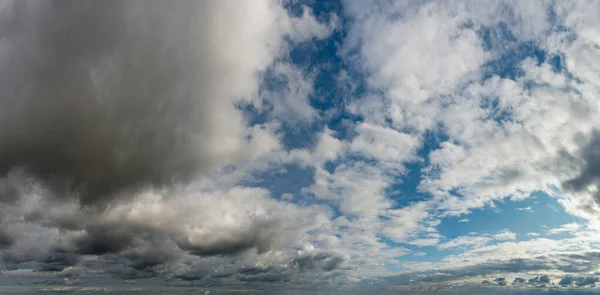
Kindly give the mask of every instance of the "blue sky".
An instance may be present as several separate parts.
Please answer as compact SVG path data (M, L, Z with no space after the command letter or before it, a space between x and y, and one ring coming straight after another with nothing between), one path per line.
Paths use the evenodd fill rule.
M600 145L600 75L599 3L591 1L292 1L264 0L243 2L219 1L145 4L136 0L109 4L9 1L0 6L0 21L6 28L0 47L0 88L6 89L2 102L0 138L0 288L7 292L52 291L107 287L106 292L130 292L132 288L230 292L253 291L298 294L396 293L519 294L565 292L584 293L599 287L600 231L600 175L597 149Z

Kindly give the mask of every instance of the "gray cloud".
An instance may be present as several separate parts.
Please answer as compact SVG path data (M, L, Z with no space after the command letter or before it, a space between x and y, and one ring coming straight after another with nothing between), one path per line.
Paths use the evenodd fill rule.
M543 287L551 283L549 276L545 275L541 275L543 276L539 276L533 277L527 280L527 284L532 286L539 287Z
M600 186L600 130L593 130L589 137L585 138L584 135L579 134L575 140L580 143L580 149L576 155L572 155L569 157L577 160L572 160L569 162L577 161L579 168L578 167L579 172L577 176L564 182L563 183L563 188L569 191L579 192L588 189L586 188L590 185ZM600 193L596 192L593 196L593 201L600 205Z
M182 272L176 274L174 278L187 282L195 282L203 285L210 284L221 284L226 281L229 285L241 282L245 284L278 283L290 283L305 280L313 285L320 284L324 281L337 275L335 271L342 269L341 263L344 259L335 254L320 252L304 253L292 257L285 263L277 263L256 265L246 265L242 267L232 267L225 257L213 257L213 262L203 265L197 265Z
M208 186L209 193L187 198L188 191L179 196L179 185L210 177L219 167L256 156L268 148L262 139L259 151L250 150L255 129L250 128L235 105L255 99L259 89L259 77L285 49L285 43L326 35L328 30L307 13L292 19L278 1L254 2L247 7L240 3L182 1L68 1L7 1L0 11L0 138L0 270L25 268L65 277L77 276L89 270L101 270L122 278L166 277L259 280L289 277L297 268L330 271L340 266L340 260L329 254L295 259L292 239L301 228L294 219L296 206L285 207L270 198L266 190L239 189L236 196L226 188ZM264 259L264 272L245 271ZM261 129L261 139L270 136L270 131ZM156 194L156 199L143 199L145 193ZM218 272L212 272L220 263L228 266ZM277 247L284 256L268 253ZM252 26L251 34L239 34ZM286 34L293 40L284 41Z
M541 276L537 276L527 279L520 277L516 277L511 284L511 286L521 286L542 287L546 287L552 284L549 275L543 275ZM497 277L492 281L486 280L482 281L482 284L487 285L508 286L508 282L505 277Z
M519 277L517 277L513 280L512 285L521 285L525 284L526 280L526 279Z
M422 272L409 273L398 276L387 278L390 282L398 284L410 284L413 282L440 282L469 277L473 277L498 274L500 273L505 274L527 272L561 271L566 273L581 274L594 271L597 265L600 261L600 253L596 251L590 251L576 254L556 254L524 259L512 259L504 261L487 261L483 263L465 267ZM544 286L550 284L550 278L546 275L529 278L527 284L533 286ZM513 282L513 284L525 283L520 281Z
M62 271L67 267L75 265L79 261L79 256L69 252L62 249L56 249L44 257L40 262L39 260L39 265L38 270L43 271Z
M132 279L158 277L215 283L222 280L247 283L273 279L290 280L299 272L311 276L318 273L328 273L341 268L344 261L338 254L315 251L294 253L299 228L294 214L296 209L290 208L283 214L279 203L261 196L245 195L253 190L249 189L245 194L234 193L219 195L197 196L196 201L213 205L206 207L201 203L193 207L186 196L182 199L168 198L160 203L161 211L140 211L147 204L144 198L133 199L129 204L121 203L112 210L73 207L67 205L61 210L55 208L45 211L32 208L26 224L12 224L11 230L25 231L33 235L15 238L17 243L6 247L1 252L0 268L11 269L27 268L39 271L61 272L74 267L84 267L90 270L100 270L123 279ZM227 213L238 225L225 227L220 220L211 218ZM18 219L18 211L24 208L18 208L6 212L15 215L8 219ZM199 231L187 230L182 224L194 225ZM254 213L256 206L269 213ZM179 214L172 216L167 215L173 210ZM190 208L185 210L177 209L180 205ZM46 204L40 203L39 208L44 208Z
M14 239L9 233L2 229L0 229L0 248L8 247L14 243Z
M79 254L90 254L99 255L111 253L118 253L134 245L137 237L143 237L145 233L141 232L142 228L136 228L127 223L122 222L111 224L111 223L92 225L85 228L85 233L81 236L75 239L74 243Z
M494 279L494 281L497 285L502 286L506 286L508 283L506 279L507 278L501 277L497 277L499 278Z
M580 277L575 276L567 275L560 280L558 284L562 286L575 286L580 287L593 285L598 282L600 281L597 277L593 277L589 276L585 277L582 276Z
M1 263L8 269L30 268L37 271L48 272L58 272L63 270L68 267L76 265L79 261L80 255L73 253L67 249L62 249L58 247L54 247L41 252L36 252L35 250L21 251L16 250L10 251L4 251L1 256Z
M299 269L303 271L318 270L331 271L337 269L344 260L341 256L329 253L309 253L295 257L291 262L292 266Z
M205 256L220 255L231 255L240 253L252 249L256 249L259 254L267 251L270 247L272 242L281 231L281 227L283 220L260 218L254 218L250 224L245 228L240 229L228 234L223 234L211 241L207 241L203 243L192 243L185 237L177 237L175 240L182 249L186 250L195 255Z
M215 127L219 111L225 113L234 108L227 104L233 93L217 88L223 75L213 60L212 29L206 19L216 4L212 2L182 1L175 4L139 1L110 1L17 1L8 3L0 15L0 33L3 37L3 49L0 61L1 100L0 123L0 174L9 175L16 169L38 181L51 191L56 198L77 198L83 205L100 204L116 197L124 197L141 188L152 187L161 188L188 181L198 172L205 171L222 159L210 151L215 143L215 132L232 131L235 135L238 126ZM0 183L0 198L8 202L19 195L18 184L5 183L6 179ZM233 115L231 119L234 124L237 118Z

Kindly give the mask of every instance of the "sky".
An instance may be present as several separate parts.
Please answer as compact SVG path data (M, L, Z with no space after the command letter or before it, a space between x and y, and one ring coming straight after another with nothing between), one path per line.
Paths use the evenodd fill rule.
M600 70L600 1L424 1L360 0L146 1L4 0L0 2L0 293L5 294L54 293L125 294L240 294L592 294L600 288Z

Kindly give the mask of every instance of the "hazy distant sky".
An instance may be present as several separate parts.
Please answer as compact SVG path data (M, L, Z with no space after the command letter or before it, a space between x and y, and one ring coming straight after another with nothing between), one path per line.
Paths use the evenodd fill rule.
M134 289L233 292L258 290L265 294L391 294L468 293L527 294L533 290L583 292L600 287L600 1L376 1L256 0L172 1L138 0L116 1L0 1L0 292L51 291L130 291Z

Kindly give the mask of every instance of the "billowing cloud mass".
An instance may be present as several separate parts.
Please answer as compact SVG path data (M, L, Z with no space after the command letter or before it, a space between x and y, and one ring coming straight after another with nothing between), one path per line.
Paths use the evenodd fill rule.
M3 102L0 138L1 171L23 182L38 180L58 198L76 197L84 205L101 203L108 199L130 195L138 189L149 187L158 188L189 181L199 173L209 172L217 166L235 161L250 144L243 118L234 103L254 99L258 88L258 74L269 66L281 49L284 35L293 29L285 11L269 2L252 4L251 13L242 13L243 7L233 9L229 3L193 3L189 1L166 5L155 1L150 3L109 1L105 3L71 1L40 3L23 1L7 4L2 11L3 50L2 63ZM19 186L7 184L2 200L12 200ZM242 29L249 26L255 30L242 34Z
M193 193L184 188L193 182L203 182L224 166L258 157L279 145L271 127L249 124L237 105L259 103L260 76L284 54L288 45L328 35L331 24L317 22L308 8L301 16L293 16L276 1L262 1L251 3L181 1L176 3L157 2L83 1L16 1L5 3L0 12L1 32L2 101L0 136L0 169L3 177L0 183L2 265L9 269L32 266L41 271L61 271L65 268L88 263L83 257L96 256L93 263L122 264L145 275L157 275L155 267L183 261L183 256L198 257L229 256L254 248L259 255L269 251L283 233L300 229L307 224L299 219L313 213L269 199L269 191L240 187L223 188L204 186L203 192ZM340 258L315 253L317 262L311 263L312 256L297 256L300 267L335 269Z
M0 3L0 294L4 281L23 280L24 285L100 285L104 283L164 285L271 290L298 290L320 288L333 292L428 292L467 287L517 291L532 288L597 289L600 242L600 76L599 3L595 1L296 1L278 0L236 1L22 1Z

